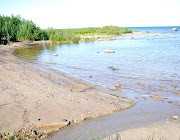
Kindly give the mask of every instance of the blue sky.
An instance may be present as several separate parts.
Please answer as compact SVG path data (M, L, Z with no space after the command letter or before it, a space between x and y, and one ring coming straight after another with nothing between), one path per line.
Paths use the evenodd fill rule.
M71 28L94 27L100 27L108 25L113 25L123 27L153 26L180 26L179 14L180 12L180 0L0 0L0 14L3 15L12 15L10 14L19 15L26 19L30 19L34 21L38 25L42 28L46 28L50 27L55 28Z

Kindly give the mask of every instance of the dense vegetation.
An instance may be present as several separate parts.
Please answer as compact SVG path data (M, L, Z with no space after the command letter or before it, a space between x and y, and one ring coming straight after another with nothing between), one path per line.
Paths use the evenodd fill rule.
M48 35L50 40L53 41L70 41L76 43L80 42L81 36L87 36L104 35L120 35L128 33L132 33L132 30L130 30L126 28L122 28L115 26L106 26L102 28L92 27L88 28L74 29L60 29L62 30L54 29L47 29L46 31Z
M122 28L115 26L106 26L102 28L94 28L96 27L77 29L60 29L62 30L56 29L49 29L43 30L39 28L36 24L29 20L22 19L20 16L1 16L0 14L0 44L7 44L11 42L22 41L32 41L42 40L61 41L65 42L64 41L76 43L80 42L81 36L86 36L105 35L121 35L127 33L132 33L132 30L126 29L127 28Z
M20 16L15 16L11 15L13 16L0 16L0 44L6 44L12 42L18 41L35 40L43 40L48 39L48 37L47 33L43 30L42 30L31 21L22 19Z

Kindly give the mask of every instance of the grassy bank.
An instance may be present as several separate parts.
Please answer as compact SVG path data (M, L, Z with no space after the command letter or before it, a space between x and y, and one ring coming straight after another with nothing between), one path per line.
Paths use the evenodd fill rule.
M132 30L130 30L126 28L122 28L115 26L106 26L101 28L95 27L86 28L78 29L47 29L43 30L39 27L32 21L23 19L19 16L1 16L0 14L0 44L8 44L12 42L23 41L32 41L43 40L60 41L65 42L63 41L77 43L81 40L81 36L86 36L105 35L120 35L128 33L132 33Z

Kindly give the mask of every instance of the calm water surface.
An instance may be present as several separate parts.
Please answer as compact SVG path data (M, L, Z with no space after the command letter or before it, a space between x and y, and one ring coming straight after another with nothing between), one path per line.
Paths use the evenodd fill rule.
M70 75L101 86L110 88L114 88L115 85L119 83L122 87L122 89L126 89L134 91L138 93L148 93L159 94L164 97L169 94L173 95L170 98L177 101L178 97L175 93L180 91L180 30L176 32L172 31L172 27L135 27L131 29L143 32L149 32L158 33L158 34L127 36L117 37L121 40L109 41L104 41L84 43L74 44L68 45L46 44L39 46L35 46L23 49L16 50L15 54L19 56L24 59L31 60L40 64L46 66L62 71ZM107 49L114 49L117 53L110 54L102 53ZM113 66L114 68L118 68L118 70L114 71L107 66ZM53 57L52 54L58 53L58 57ZM144 85L140 87L139 83ZM90 75L93 78L89 78ZM175 88L174 86L178 86Z
M168 119L173 115L180 115L180 96L175 93L180 93L180 29L176 32L170 30L174 27L137 27L139 28L131 27L136 31L157 33L155 34L139 35L125 36L117 37L117 40L111 41L102 41L67 45L47 44L25 48L16 49L15 54L23 59L40 64L45 67L50 67L64 72L73 77L79 78L94 84L100 85L106 89L113 89L116 84L121 84L123 90L114 92L117 95L123 95L137 100L137 104L133 108L116 113L108 117L97 119L65 131L61 132L51 139L88 139L87 134L81 129L83 128L94 133L96 132L103 137L107 136L106 131L109 134L130 128L137 127L150 122ZM107 49L113 49L117 52L111 54L102 53ZM119 69L117 70L113 70L107 67L112 66ZM158 102L154 100L156 94L162 98L157 98ZM55 53L59 55L56 57L51 55ZM92 79L88 77L92 75Z

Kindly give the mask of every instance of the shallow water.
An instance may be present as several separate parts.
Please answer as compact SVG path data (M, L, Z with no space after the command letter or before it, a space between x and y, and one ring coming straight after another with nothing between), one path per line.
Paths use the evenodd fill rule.
M52 44L43 44L43 45L17 49L14 53L23 59L40 64L45 67L50 67L64 72L69 75L103 87L108 92L118 95L122 95L137 100L137 105L133 108L116 113L108 117L103 118L91 121L87 123L64 132L54 137L54 139L62 138L67 139L77 138L80 139L86 139L87 135L82 135L82 127L90 131L98 132L101 136L105 137L106 128L108 128L109 134L130 128L136 127L155 121L170 119L172 115L180 115L179 104L180 106L180 95L177 95L180 91L180 29L176 32L172 31L172 27L143 27L139 28L131 28L143 32L151 32L156 34L137 35L121 36L116 38L118 40L108 41L104 41L74 44L66 44L62 45ZM121 84L122 87L120 91L113 91L107 89L114 89L116 84ZM110 54L102 53L107 49L113 49L117 52ZM107 67L112 66L119 69L117 70L113 70ZM57 57L51 56L55 53L59 55ZM92 78L88 77L92 76Z
M97 119L88 121L82 124L78 125L74 127L73 126L62 130L58 133L52 137L48 139L53 140L86 140L90 139L92 140L92 138L88 132L92 134L97 137L101 137L104 138L109 136L113 134L114 133L122 131L139 127L150 124L150 123L163 120L169 120L174 114L179 115L180 115L179 110L176 105L159 102L156 102L156 104L153 103L153 101L147 101L141 100L132 108L118 112L112 115ZM147 136L149 135L151 134L147 134ZM143 139L147 139L146 137ZM153 134L153 129L152 132ZM156 131L155 134L156 136Z
M122 89L126 89L134 91L140 93L148 93L157 94L161 96L165 97L170 94L172 95L171 98L176 101L179 97L175 94L180 92L180 30L176 32L172 31L170 27L155 27L153 28L143 27L134 29L142 31L156 32L158 34L142 35L131 36L127 36L117 37L122 40L106 41L83 43L67 45L48 44L44 44L40 46L35 46L16 50L14 53L24 59L39 63L44 66L47 66L64 72L70 75L70 76L79 78L94 84L109 88L113 88L117 84L121 84ZM113 49L117 52L111 54L102 53L107 49ZM112 65L114 68L118 68L118 70L113 70L107 67ZM59 55L56 57L51 55L55 53ZM92 76L92 78L88 77ZM163 39L156 39L161 38Z

